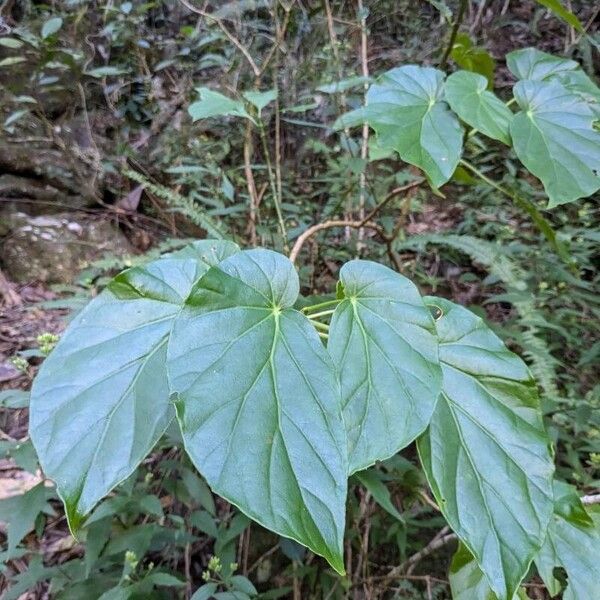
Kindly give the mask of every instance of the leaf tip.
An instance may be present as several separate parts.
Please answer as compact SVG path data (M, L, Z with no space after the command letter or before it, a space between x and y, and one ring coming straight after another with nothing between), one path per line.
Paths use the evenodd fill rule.
M79 537L85 517L85 515L78 510L77 503L71 500L65 500L64 503L68 526L71 534L75 540L79 540Z

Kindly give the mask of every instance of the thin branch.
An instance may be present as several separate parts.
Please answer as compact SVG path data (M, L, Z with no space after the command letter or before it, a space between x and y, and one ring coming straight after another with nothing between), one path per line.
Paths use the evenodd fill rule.
M557 236L551 225L532 202L509 190L490 178L466 160L461 159L460 164L469 170L483 181L503 194L512 200L515 204L529 215L536 226L544 236L562 260L567 265L575 272L578 271L567 248Z
M460 26L463 20L467 5L467 0L460 0L459 9L455 20L453 26L448 44L439 65L440 69L444 69L446 65L454 45Z
M368 44L366 16L362 0L357 0L357 5L359 13L361 30L361 42L360 49L361 71L362 75L365 79L364 86L364 106L367 106L367 93L369 87L367 81L369 76L368 59ZM369 125L365 122L362 130L361 157L363 164L359 178L359 219L363 220L365 216L366 186L366 173L368 153L369 131ZM359 227L358 234L358 249L361 249L362 242L364 235L364 229Z
M571 44L567 49L568 50L574 45L578 44L585 35L588 35L588 31L591 26L596 20L600 12L600 5L594 11L588 20L583 26L583 30L578 36L574 38Z
M581 502L585 505L589 505L600 504L600 494L594 494L592 495L588 495L584 496L581 498Z
M258 217L258 207L259 201L255 182L252 170L251 163L253 149L252 138L252 123L248 120L245 133L243 150L244 162L244 168L248 192L250 200L250 205L248 229L250 240L250 245L254 247L257 245L257 235L256 228Z
M247 571L247 575L250 575L253 571L257 569L263 561L276 552L280 548L280 544L278 543L272 547L261 555L249 568Z
M249 51L229 30L220 19L193 5L187 0L179 0L187 9L215 23L221 30L234 46L236 46L244 56L252 69L255 76L260 77L262 72L253 59Z
M359 221L345 220L341 219L339 220L331 220L320 223L308 228L298 237L290 253L289 258L292 263L296 261L299 253L305 241L320 231L337 227L347 227L355 229L363 227L374 230L385 238L385 232L383 228L375 223Z
M259 135L262 143L264 157L267 168L268 176L278 221L283 244L284 251L287 253L289 249L287 236L287 232L281 206L281 199L278 194L278 190L275 175L273 168L264 125L263 121L259 117L258 124Z
M418 563L423 559L449 543L457 539L456 533L448 533L444 535L437 535L421 550L410 557L408 559L398 566L393 568L387 576L390 580L400 576L405 570L407 575L410 575ZM449 531L445 527L442 531Z
M365 228L374 230L381 235L388 245L393 241L393 237L386 235L382 227L371 222L374 217L396 196L402 193L418 187L424 180L420 179L400 187L394 189L360 221L344 220L331 220L311 226L300 235L296 240L289 257L292 263L295 263L304 243L311 237L320 231L336 227L347 227L356 229ZM394 258L397 268L399 268L399 264Z
M402 193L407 192L421 185L425 180L423 179L419 179L405 185L397 187L390 191L379 204L375 207L364 217L364 221L369 221L373 219L393 198Z
M268 67L274 55L281 47L286 34L289 23L292 8L295 3L295 0L293 0L289 6L284 6L285 14L283 24L277 28L275 42L267 54L260 67L260 75L263 75ZM277 10L277 4L274 9Z

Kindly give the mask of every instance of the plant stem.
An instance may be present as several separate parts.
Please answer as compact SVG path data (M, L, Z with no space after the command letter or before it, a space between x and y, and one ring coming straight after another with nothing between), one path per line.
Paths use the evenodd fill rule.
M330 306L336 305L342 301L338 299L327 301L317 304L305 307L301 309L301 312L306 313L312 312L316 310Z
M461 159L460 163L483 181L511 199L516 205L527 213L540 231L543 234L559 256L572 270L576 270L576 267L567 248L557 237L555 232L550 224L533 203L528 200L509 190L487 176L468 161Z
M317 331L318 335L322 338L324 339L328 339L329 337L329 335L328 334L323 332Z
M335 309L330 309L332 310L327 310L316 313L311 314L309 317L311 319L315 319L323 316L327 316L333 314L335 311Z
M366 17L362 0L357 0L357 5L360 19L361 35L360 57L361 63L361 73L365 80L363 87L364 93L364 106L367 107L367 93L369 88L368 79L369 75L368 60L368 43ZM362 129L361 158L363 162L359 179L359 211L358 216L361 221L365 218L366 188L366 171L368 164L368 159L369 125L365 122ZM360 254L363 245L364 231L364 227L358 228L358 240L357 249Z
M466 10L467 4L467 0L460 0L460 3L457 15L453 25L450 38L447 46L439 65L440 69L444 69L447 63L449 57L452 50L461 24Z
M329 327L327 324L318 322L319 321L313 321L311 320L312 325L318 330L320 330L326 333L330 332L329 331Z
M257 122L261 141L265 157L271 190L279 224L281 234L283 241L283 246L286 253L289 254L289 247L287 239L287 233L281 209L281 204L277 189L277 186L270 155L263 121L259 118Z

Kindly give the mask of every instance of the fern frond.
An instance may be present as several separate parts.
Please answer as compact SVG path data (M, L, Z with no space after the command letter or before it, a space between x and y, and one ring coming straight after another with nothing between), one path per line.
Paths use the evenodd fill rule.
M185 216L194 224L206 230L211 237L218 239L224 239L226 236L223 232L220 224L207 214L191 199L178 193L167 187L151 182L143 175L126 167L122 172L126 176L142 185L153 194L164 201L177 212Z

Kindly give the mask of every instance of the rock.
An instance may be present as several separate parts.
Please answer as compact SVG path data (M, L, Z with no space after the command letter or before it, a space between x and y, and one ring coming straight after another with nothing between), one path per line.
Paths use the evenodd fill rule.
M79 195L69 193L58 189L43 180L39 180L34 177L27 177L5 173L0 176L0 231L1 229L1 219L5 214L17 211L23 211L32 215L46 214L50 212L64 212L71 209L79 210L92 205L89 199Z
M105 254L122 255L132 253L132 247L121 231L105 219L95 218L79 213L63 213L50 216L29 217L21 212L13 217L13 222L16 226L6 238L0 248L0 261L7 276L17 282L40 281L46 283L70 283L78 272Z
M20 144L12 143L0 137L0 172L25 179L37 179L51 193L52 189L61 190L64 195L71 197L84 206L92 206L97 203L98 187L98 179L92 167L83 160L77 160L68 156L62 151L33 144ZM14 186L17 180L8 181L8 185ZM27 196L36 198L38 194L34 193ZM23 197L23 193L19 193L18 197ZM8 190L11 195L15 191Z

